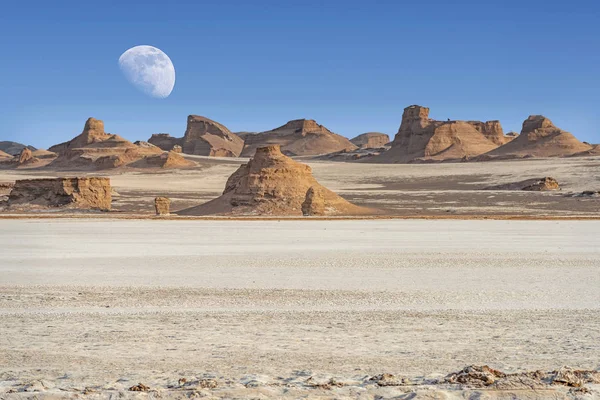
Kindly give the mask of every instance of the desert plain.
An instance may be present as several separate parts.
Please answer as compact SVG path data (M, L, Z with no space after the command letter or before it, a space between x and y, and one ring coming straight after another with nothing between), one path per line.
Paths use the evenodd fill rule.
M112 212L2 213L0 275L0 398L222 398L493 399L598 398L600 394L600 249L599 198L595 193L600 182L600 158L593 157L436 164L381 164L330 162L302 157L320 183L357 205L383 210L377 217L345 218L255 218L154 216L154 197L169 196L173 212L202 204L220 195L229 176L247 159L184 156L198 164L190 169L155 171L124 170L86 173L87 176L109 176L114 190ZM501 185L552 175L561 184L561 190L537 192L497 189ZM65 176L65 171L0 170L0 182L37 177ZM575 382L557 378L559 373L576 374ZM475 368L452 376L470 365Z

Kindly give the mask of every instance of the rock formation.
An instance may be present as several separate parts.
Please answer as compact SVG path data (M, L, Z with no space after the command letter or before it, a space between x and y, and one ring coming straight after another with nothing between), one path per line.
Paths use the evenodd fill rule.
M511 141L500 147L485 154L486 158L510 158L535 157L556 157L567 156L591 150L592 146L583 143L578 140L570 133L558 128L546 117L539 115L533 115L524 121L521 133Z
M173 147L171 151L175 153L182 153L183 151L182 146L178 145L177 145L173 146Z
M117 135L109 134L104 131L104 122L90 117L86 122L82 133L70 141L53 146L49 150L58 154L57 158L49 165L54 168L65 169L85 169L92 170L114 168L125 166L146 156L159 154L163 151L157 147L145 142L136 145Z
M22 144L17 142L9 141L0 141L0 151L1 151L10 155L13 156L19 155L24 148L27 148L32 151L38 150L35 147Z
M17 159L17 163L20 165L24 165L25 164L39 162L39 160L33 157L32 151L27 148L23 148L20 154Z
M153 144L166 151L170 151L174 150L188 154L219 157L238 157L242 151L244 140L233 133L223 125L217 122L201 116L193 115L189 115L187 121L187 126L185 134L183 138L176 138L166 133L153 134L148 141Z
M182 145L184 153L207 156L226 157L236 157L240 155L244 144L243 140L234 134L221 124L204 117L195 115L189 115L187 121L187 128L184 136Z
M313 120L300 119L291 121L280 127L273 130L245 136L244 148L242 152L242 156L247 157L253 156L257 148L272 145L279 145L283 153L292 156L297 156L320 155L346 150L353 150L358 148L346 138L330 131L323 126L318 124Z
M169 215L170 213L170 204L171 202L169 198L165 197L156 197L155 200L155 207L156 215L162 216Z
M37 179L17 180L9 196L8 202L9 208L41 208L64 207L78 209L89 209L107 211L111 209L111 187L109 178L69 178Z
M186 160L183 156L173 151L165 152L160 154L148 156L129 165L135 168L160 168L164 169L187 168L197 165L192 161Z
M509 183L498 185L493 186L485 188L485 190L512 190L535 191L545 191L560 190L560 187L556 179L549 177L542 178L537 178L529 179L522 181Z
M211 214L232 215L303 215L303 207L311 212L321 212L325 215L367 214L374 211L353 205L333 192L320 185L313 176L309 166L297 162L282 154L279 145L273 145L258 148L254 156L249 163L243 165L231 175L227 182L222 196L207 203L179 212L183 215L207 215Z
M493 121L482 122L478 121L468 121L469 125L470 124L481 133L489 140L499 146L503 145L508 141L504 134L500 121L495 120Z
M401 163L431 161L459 160L479 155L491 151L499 145L487 137L491 137L498 141L503 128L494 120L486 123L475 121L437 121L429 118L429 109L418 105L408 106L404 111L400 128L393 141L391 149L377 157L371 158L375 162L382 162Z
M177 145L181 146L183 142L183 138L176 138L167 133L159 133L152 135L148 142L156 146L165 151L170 151Z
M364 149L371 148L380 148L386 146L390 142L390 138L387 134L376 132L367 132L369 133L364 133L350 140L353 144L360 148Z

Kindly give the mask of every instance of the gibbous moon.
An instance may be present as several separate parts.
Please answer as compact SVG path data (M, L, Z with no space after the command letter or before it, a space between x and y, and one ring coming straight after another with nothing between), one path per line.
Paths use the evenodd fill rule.
M140 45L129 49L122 54L119 59L119 65L121 70L130 83L131 83L138 89L149 96L157 98L164 98L168 97L174 88L175 80L175 69L173 64L169 57L162 51L156 47L145 45Z

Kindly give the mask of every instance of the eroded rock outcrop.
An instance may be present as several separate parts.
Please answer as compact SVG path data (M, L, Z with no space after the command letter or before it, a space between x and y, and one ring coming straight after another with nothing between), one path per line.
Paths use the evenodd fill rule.
M49 150L58 154L57 158L51 163L49 167L71 170L97 170L122 167L149 155L159 154L163 151L157 147L146 142L141 142L137 145L117 135L109 134L104 131L104 122L94 118L89 118L86 122L82 133L70 141L53 146Z
M407 107L404 111L400 128L393 141L391 149L377 157L372 159L376 162L382 162L401 163L431 161L459 160L479 155L491 151L499 145L487 137L491 137L498 142L502 129L497 121L484 122L472 121L437 121L429 118L429 109L418 105Z
M511 158L536 157L557 157L568 156L589 151L593 148L591 145L583 143L576 139L572 134L557 127L546 117L539 115L533 115L528 117L523 123L522 129L521 133L512 140L504 145L496 149L489 152L485 155L489 158Z
M155 200L155 207L156 215L161 216L165 216L170 214L170 204L171 202L169 198L165 197L156 197Z
M346 150L353 150L358 147L352 143L346 138L332 132L325 127L312 120L301 119L291 121L273 130L245 136L244 148L241 155L245 157L252 157L258 148L271 145L279 145L284 154L292 156L297 156L320 155Z
M35 147L22 144L17 142L9 141L0 141L0 151L5 153L11 156L14 156L19 155L24 148L27 148L32 151L38 150Z
M63 207L77 209L86 209L107 211L111 209L111 193L110 178L62 178L17 180L9 196L8 203L9 208L16 209Z
M157 134L153 134L148 141L150 143L156 146L165 151L170 151L176 146L180 146L183 142L183 138L176 138L167 133L159 133Z
M243 140L234 134L222 124L204 117L196 115L189 115L187 121L187 128L184 136L182 145L184 153L197 155L223 157L236 157L240 155L244 144Z
M512 190L535 191L549 191L560 190L560 186L556 179L549 177L542 178L537 178L529 179L517 182L513 182L509 183L492 186L486 188L483 190Z
M259 147L249 163L241 166L228 180L222 196L202 205L178 213L184 215L207 215L211 214L234 215L303 215L303 205L309 197L308 209L323 210L323 215L344 215L373 213L375 211L353 205L333 192L320 185L312 175L311 167L297 162L282 154L279 145ZM311 189L313 194L308 194Z
M387 134L376 132L368 132L357 136L350 140L353 144L362 149L373 149L380 148L386 146L390 142L390 138Z
M180 154L173 151L165 152L160 154L148 156L134 163L130 164L131 167L140 168L159 168L166 169L185 168L192 167L196 165L194 162L187 160L182 156Z

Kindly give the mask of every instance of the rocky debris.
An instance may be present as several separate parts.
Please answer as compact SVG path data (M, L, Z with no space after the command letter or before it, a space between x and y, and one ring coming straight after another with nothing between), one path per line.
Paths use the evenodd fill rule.
M584 385L589 383L594 384L600 383L600 371L576 370L569 367L563 367L556 371L547 372L539 371L534 371L508 374L498 370L493 369L486 365L482 366L469 366L458 372L452 373L448 375L442 380L436 383L460 384L472 388L487 388L495 390L499 390L548 389L552 386L566 386L576 388L584 388Z
M306 193L305 199L302 205L302 212L304 216L316 216L325 215L325 200L319 188L315 186L311 186Z
M336 161L347 162L365 159L371 157L377 156L389 150L390 146L386 146L378 148L358 148L354 150L344 150L337 152L326 154L315 158L319 160Z
M157 146L156 146L146 141L139 141L139 140L134 142L135 145L142 148L146 148L155 149L159 147Z
M391 149L376 157L372 158L373 162L393 163L430 162L454 160L458 161L466 157L471 157L486 153L498 147L498 142L502 133L502 129L498 121L481 122L475 121L437 121L429 118L429 108L415 105L405 108L400 127L391 145Z
M208 215L212 214L235 215L302 215L302 204L306 201L307 193L311 187L322 194L325 215L347 215L372 213L375 211L353 205L336 194L320 185L313 176L309 166L297 162L284 155L278 145L272 145L258 148L254 157L231 175L227 182L222 196L207 203L179 212L183 215Z
M353 144L362 149L372 149L381 148L385 146L390 142L390 138L387 134L376 132L368 132L357 136L350 140Z
M182 153L183 151L182 146L178 145L177 145L173 146L173 147L171 151L175 153Z
M159 168L164 169L187 168L195 166L195 162L187 160L182 156L180 154L173 151L165 152L160 154L148 156L129 165L135 168Z
M151 389L150 388L142 383L138 383L138 384L129 388L129 391L143 392L147 392Z
M375 383L379 386L398 386L409 385L411 384L410 380L387 373L382 373L384 374L377 375L370 378L369 381Z
M33 151L37 150L35 147L22 144L17 142L9 141L0 141L0 151L5 153L11 156L15 156L20 154L24 148L27 148L33 152Z
M155 207L156 215L162 216L169 215L170 213L170 204L171 202L169 198L165 197L156 197L155 200Z
M298 156L321 155L346 150L353 150L358 147L352 143L346 138L332 132L314 120L300 119L291 121L284 125L270 131L246 135L245 137L244 148L241 154L244 157L252 157L258 148L271 145L279 145L283 154L294 156Z
M521 158L526 156L543 157L557 157L568 156L592 150L592 146L583 143L578 140L570 133L558 128L547 118L541 115L531 115L523 123L521 133L512 140L504 145L487 153L486 156L510 158Z
M484 190L512 190L535 191L547 191L560 190L560 187L558 183L555 178L549 177L542 178L538 178L528 179L523 181L504 184L492 186L484 188Z
M569 196L572 197L600 197L600 191L587 190L579 193L570 194ZM1 189L1 185L0 187Z
M98 170L122 167L141 159L149 155L153 155L163 152L158 147L146 142L132 143L117 135L109 134L104 131L104 122L90 117L86 122L82 133L70 141L51 147L51 151L56 152L58 156L49 166L54 168L72 170Z
M558 183L554 178L550 177L545 177L529 185L525 186L522 190L529 191L543 191L556 190L560 190L560 187Z
M223 125L217 122L201 116L193 115L189 115L187 121L187 128L183 140L182 147L184 153L197 155L221 157L238 157L242 151L244 145L244 141L230 131Z
M107 211L111 210L111 187L109 178L93 178L57 178L17 180L9 196L8 203L9 208L42 208L65 207L77 209L85 209Z
M183 138L176 138L167 133L159 133L157 134L152 134L148 142L156 146L165 151L169 151L173 150L174 146L180 146L183 142Z

